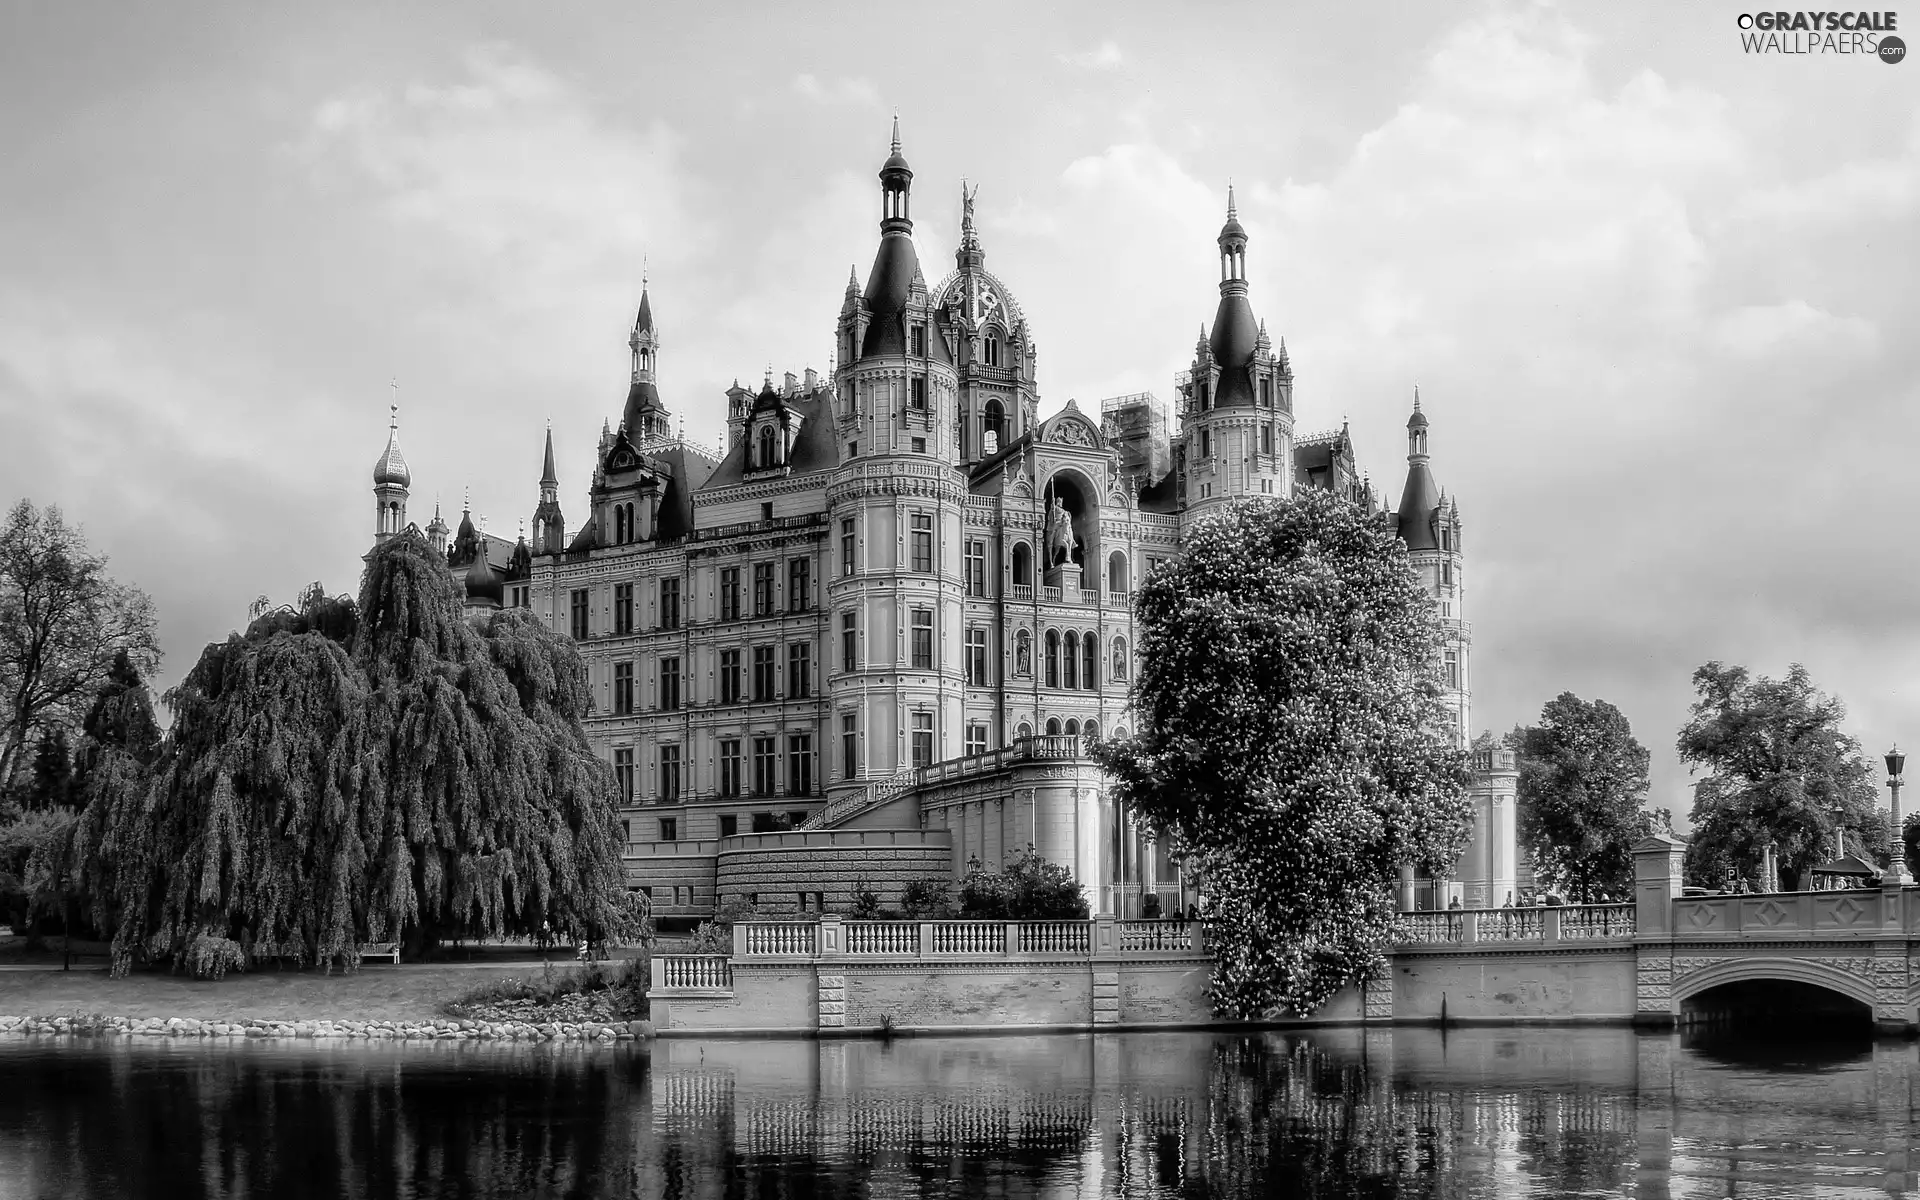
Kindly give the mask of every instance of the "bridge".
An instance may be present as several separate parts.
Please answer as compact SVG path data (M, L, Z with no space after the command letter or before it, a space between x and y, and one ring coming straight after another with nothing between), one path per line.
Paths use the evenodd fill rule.
M1272 1013L1264 1024L1315 1024L1606 1022L1659 1026L1774 1017L1871 1027L1884 1034L1920 1032L1920 887L1693 897L1682 895L1683 838L1658 834L1635 847L1636 887L1632 904L1407 913L1404 939L1391 950L1385 973L1312 1014ZM1202 925L1175 921L993 922L855 922L828 915L816 921L736 924L731 955L656 955L649 995L661 1035L785 1034L799 1036L870 1033L1202 1027L1215 1024L1204 995L1209 965Z

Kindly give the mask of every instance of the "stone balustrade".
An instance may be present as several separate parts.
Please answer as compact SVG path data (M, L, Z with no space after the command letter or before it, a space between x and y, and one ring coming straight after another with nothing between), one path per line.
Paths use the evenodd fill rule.
M730 992L733 986L732 963L727 955L657 955L652 958L650 988L651 992Z
M1637 932L1637 913L1633 904L1598 904L1588 905L1487 910L1465 909L1403 913L1405 931L1398 945L1470 944L1488 942L1535 943L1550 944L1564 941L1631 940Z
M1174 920L1119 921L1106 916L1084 921L1014 922L971 920L916 922L852 921L830 916L815 924L745 922L734 926L735 960L854 957L871 958L965 960L1001 960L1026 956L1083 959L1106 953L1192 955L1205 951L1201 924Z

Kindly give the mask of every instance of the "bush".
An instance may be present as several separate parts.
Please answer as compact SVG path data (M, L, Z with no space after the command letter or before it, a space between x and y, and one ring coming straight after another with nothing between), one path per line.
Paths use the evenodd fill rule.
M988 871L977 857L969 860L969 873L961 883L961 915L973 918L1011 920L1086 920L1091 910L1083 891L1066 866L1040 858L1030 845L1002 871Z
M240 946L231 939L203 932L196 935L190 944L184 963L195 979L222 980L229 971L245 972L245 956Z
M936 920L952 917L955 912L952 882L945 879L918 879L908 884L903 893L902 906L908 920Z
M854 920L874 920L881 909L881 898L866 879L862 878L854 883L852 893L852 904L848 915Z
M691 934L688 952L698 954L732 954L732 928L735 923L755 921L760 915L755 907L739 896L731 896L721 903L712 920L700 924Z

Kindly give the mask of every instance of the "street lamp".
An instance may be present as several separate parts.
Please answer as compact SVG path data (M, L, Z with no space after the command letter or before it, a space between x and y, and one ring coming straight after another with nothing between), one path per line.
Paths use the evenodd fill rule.
M1884 884L1911 885L1914 881L1905 863L1905 841L1902 826L1899 797L1905 756L1899 752L1896 744L1885 756L1891 794L1892 831L1890 837L1890 864Z

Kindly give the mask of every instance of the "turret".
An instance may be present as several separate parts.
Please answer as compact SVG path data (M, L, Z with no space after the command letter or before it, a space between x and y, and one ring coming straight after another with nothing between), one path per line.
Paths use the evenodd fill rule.
M558 498L558 483L550 421L546 432L542 476L539 483L539 502L533 517L533 539L529 548L533 555L548 555L560 553L565 547L563 516Z
M376 541L383 541L404 531L407 525L406 504L411 480L410 471L401 452L397 437L397 402L390 405L390 430L388 444L373 468L373 489L376 501Z
M655 325L647 286L643 279L643 292L637 314L628 339L631 358L631 375L630 388L623 409L621 427L636 445L652 439L671 437L670 413L661 400L656 381L657 357L660 341Z

